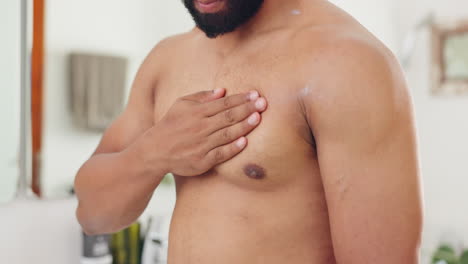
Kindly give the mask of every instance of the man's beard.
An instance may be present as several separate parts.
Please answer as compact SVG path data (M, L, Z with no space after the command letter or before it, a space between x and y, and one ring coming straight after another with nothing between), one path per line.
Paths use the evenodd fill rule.
M265 0L224 0L226 5L222 10L215 13L202 13L197 10L195 6L195 0L183 0L185 6L192 16L198 28L204 32L208 38L215 38L220 35L234 31L240 26L245 23L257 13Z

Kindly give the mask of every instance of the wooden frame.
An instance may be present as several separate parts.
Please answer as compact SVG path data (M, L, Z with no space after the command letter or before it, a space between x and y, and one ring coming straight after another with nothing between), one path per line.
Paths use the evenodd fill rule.
M44 0L33 0L33 44L32 51L31 74L31 96L32 137L32 152L33 156L31 188L36 195L41 196L41 183L40 179L41 163L42 134L43 94L43 80L44 58Z
M461 95L468 95L468 78L448 78L446 75L446 71L447 67L444 55L445 45L448 39L455 36L468 34L468 19L463 21L448 23L437 23L432 26L432 83L433 81L432 89L432 93L436 95L450 94Z

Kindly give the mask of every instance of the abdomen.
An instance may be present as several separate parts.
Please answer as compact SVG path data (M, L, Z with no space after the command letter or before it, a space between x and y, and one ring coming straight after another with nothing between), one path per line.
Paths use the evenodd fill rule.
M327 208L321 183L319 179L318 170L313 170L304 175L282 175L286 177L294 177L298 179L280 188L266 189L245 188L224 179L235 175L208 175L201 177L178 179L178 188L177 201L171 226L170 237L169 264L201 263L205 264L254 263L282 264L287 263L301 264L320 263L334 263Z

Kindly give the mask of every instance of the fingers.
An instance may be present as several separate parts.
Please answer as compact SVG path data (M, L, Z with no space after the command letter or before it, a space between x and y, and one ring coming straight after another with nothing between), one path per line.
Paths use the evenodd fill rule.
M225 145L230 143L246 135L251 132L254 128L258 126L261 120L261 115L257 112L252 114L242 122L236 124L232 126L219 130L211 135L208 141L210 142L210 149L213 149L219 146Z
M215 90L209 91L203 91L182 97L181 99L186 100L193 101L201 103L205 103L208 102L222 98L225 94L226 90L222 88L220 88Z
M222 146L214 149L209 152L206 157L213 167L218 164L222 163L228 160L229 160L241 152L247 145L247 139L244 137L242 137L237 140L227 145Z
M247 93L239 94L234 95L219 99L208 103L204 106L205 108L204 112L206 116L212 116L217 114L223 111L246 103L250 101L254 101L259 98L259 95L257 91L252 91Z
M229 109L219 113L216 115L211 117L210 123L214 124L213 126L214 132L218 130L226 127L231 126L239 122L240 122L248 117L253 113L258 112L260 113L266 110L267 106L267 102L266 102L265 98L258 98L257 100Z

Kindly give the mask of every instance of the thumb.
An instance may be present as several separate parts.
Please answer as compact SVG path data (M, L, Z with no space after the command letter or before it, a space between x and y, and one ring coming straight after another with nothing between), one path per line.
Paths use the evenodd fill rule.
M203 91L199 92L189 95L183 97L182 99L201 103L205 103L211 101L216 100L223 97L225 93L226 92L224 88L219 88L214 90L208 91Z

